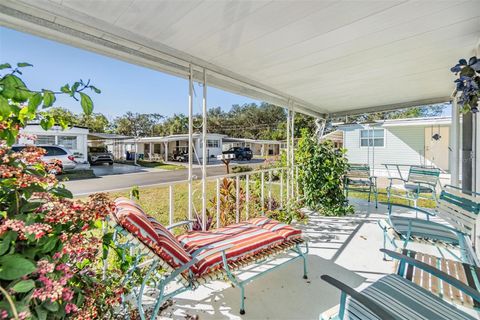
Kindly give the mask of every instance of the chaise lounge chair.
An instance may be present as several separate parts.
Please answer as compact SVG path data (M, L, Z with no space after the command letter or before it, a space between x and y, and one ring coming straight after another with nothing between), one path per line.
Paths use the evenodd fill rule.
M190 231L180 236L176 237L169 231L176 227L190 225L192 221L180 222L166 228L152 217L148 215L134 202L125 198L120 198L115 201L116 205L116 212L110 221L115 229L115 240L120 235L124 236L127 242L118 242L118 244L135 248L144 259L151 259L145 262L137 258L127 277L138 268L149 265L148 270L139 289L135 293L136 302L141 319L146 319L143 298L146 287L153 285L158 292L152 314L150 319L155 319L163 303L168 299L187 290L194 290L199 286L210 281L227 279L241 290L240 307L240 315L245 313L245 301L244 288L245 284L283 265L299 259L303 260L304 279L307 279L306 255L308 251L308 244L302 237L301 231L292 227L267 218L259 218L248 221L209 231ZM292 253L287 260L255 275L249 279L240 280L235 273L248 265L267 263L285 252ZM170 293L166 293L166 286L179 282L182 286ZM152 282L152 275L160 270L163 272L158 283Z
M380 319L384 320L397 319L409 320L413 319L458 320L475 318L457 308L421 287L396 274L391 274L381 278L363 290L359 292L328 275L320 276L323 280L341 290L340 306L337 314L333 316L323 316L322 319ZM456 279L427 264L395 252L384 249L380 250L394 258L414 266L428 273L434 274L448 284L475 300L480 302L480 293Z

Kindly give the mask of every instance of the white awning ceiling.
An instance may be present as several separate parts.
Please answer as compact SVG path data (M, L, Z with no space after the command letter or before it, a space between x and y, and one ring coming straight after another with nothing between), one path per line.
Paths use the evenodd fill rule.
M470 57L478 50L480 30L480 1L222 1L68 0L43 1L39 0L7 1L0 3L0 23L4 25L183 77L187 77L189 62L195 66L194 78L200 80L202 68L207 68L209 84L213 86L315 115L330 114L339 115L383 110L448 101L453 89L453 76L449 70L459 58Z

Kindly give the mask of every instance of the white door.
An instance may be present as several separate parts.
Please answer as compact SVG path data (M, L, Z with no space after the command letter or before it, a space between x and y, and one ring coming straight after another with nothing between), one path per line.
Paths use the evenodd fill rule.
M427 161L427 166L429 162L439 168L445 170L449 170L449 152L448 148L449 144L449 127L441 127L436 126L425 128L425 157Z

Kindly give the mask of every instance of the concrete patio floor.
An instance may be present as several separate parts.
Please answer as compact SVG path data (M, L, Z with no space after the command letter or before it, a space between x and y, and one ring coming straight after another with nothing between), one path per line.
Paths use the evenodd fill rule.
M342 218L320 216L314 212L310 213L309 224L299 226L309 238L310 250L308 257L309 280L302 280L302 261L298 260L263 276L246 286L246 315L239 316L240 290L222 282L213 282L203 286L195 291L183 293L175 298L172 305L163 311L157 319L318 319L323 312L338 304L340 292L320 279L321 275L328 274L355 288L361 288L383 276L393 272L394 262L382 260L383 256L379 250L383 244L383 234L376 221L386 218L387 208L380 204L378 209L364 201L352 200L351 203L355 206L356 212L354 216ZM438 255L438 251L433 247L426 245L412 245L411 248L423 252ZM403 208L396 211L403 214L412 215L408 210ZM258 269L247 270L250 274Z

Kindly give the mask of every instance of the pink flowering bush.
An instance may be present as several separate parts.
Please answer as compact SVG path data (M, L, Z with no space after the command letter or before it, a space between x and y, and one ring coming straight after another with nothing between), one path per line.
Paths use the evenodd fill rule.
M113 317L113 309L117 305L122 291L113 277L102 280L100 271L103 248L102 234L98 230L98 225L115 207L105 194L91 195L87 201L74 200L71 193L55 179L55 175L49 173L55 164L42 162L43 148L27 147L15 153L10 147L28 120L37 118L37 110L41 103L45 109L53 104L56 94L68 94L75 98L79 96L85 112L91 112L91 99L82 91L89 88L98 93L98 89L80 81L71 86L66 85L57 93L48 90L30 91L19 77L19 68L29 64L18 64L18 68L13 68L8 64L1 64L0 69L11 70L8 74L0 76L0 295L0 319L92 319ZM61 119L52 119L48 115L40 120L46 130Z

